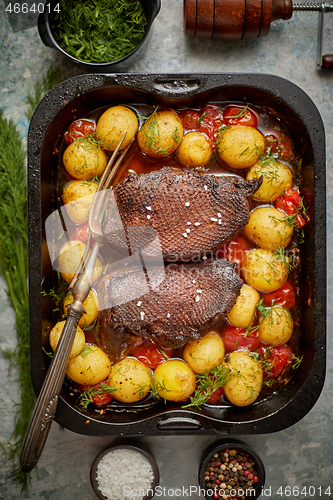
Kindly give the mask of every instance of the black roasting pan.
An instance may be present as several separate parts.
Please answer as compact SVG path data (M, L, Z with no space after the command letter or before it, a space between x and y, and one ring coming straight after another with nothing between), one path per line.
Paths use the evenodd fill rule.
M303 158L299 176L301 192L304 188L313 198L313 216L310 223L305 226L305 243L300 246L300 353L303 357L301 368L295 371L290 381L275 393L262 399L249 407L219 406L208 405L200 409L182 409L180 405L159 403L143 410L139 404L135 411L126 411L122 408L100 414L97 410L82 411L78 405L76 397L68 386L64 384L55 418L58 423L75 432L92 435L157 435L180 434L245 434L268 433L282 430L302 419L314 405L320 394L325 379L326 333L326 195L325 172L325 133L320 115L312 100L298 87L289 81L276 76L261 74L89 74L73 78L57 86L41 101L31 121L28 138L29 257L31 372L35 394L40 391L50 360L43 350L48 348L47 331L56 321L53 299L42 294L43 288L49 289L56 284L57 276L50 263L45 236L45 219L57 206L59 195L57 187L57 157L55 153L68 126L75 119L88 115L95 109L116 104L150 104L175 107L197 107L208 102L243 101L262 107L281 118L288 130L294 143L297 155Z

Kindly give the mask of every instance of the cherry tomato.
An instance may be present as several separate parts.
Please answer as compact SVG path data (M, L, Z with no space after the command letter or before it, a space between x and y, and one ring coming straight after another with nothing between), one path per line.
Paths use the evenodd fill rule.
M242 348L246 348L252 351L257 349L260 345L260 341L257 335L257 331L248 331L244 328L239 328L232 326L227 326L222 333L222 337L226 351L231 352L238 349Z
M172 357L172 350L163 348L158 346L149 340L146 340L141 343L136 345L132 350L131 355L135 357L149 368L154 369L161 364L165 362L168 358Z
M199 122L199 126L198 131L206 136L210 142L212 150L215 150L218 133L219 129L224 125L223 114L221 110L218 106L212 105L206 105L201 109L200 113Z
M96 124L92 120L84 119L80 119L73 122L70 126L68 130L65 134L65 139L68 144L71 144L76 139L80 137L86 137L94 133L96 129Z
M74 240L79 240L85 243L87 243L88 238L89 234L89 224L87 223L84 224L76 225L71 235L71 239Z
M301 214L303 211L303 205L301 197L297 189L293 188L287 188L284 193L275 200L275 208L276 208L284 212L288 215L295 215L295 224L298 229L304 226L306 221Z
M222 247L217 253L217 258L225 258L229 261L235 263L240 268L243 262L246 252L249 248L247 241L241 236L239 235L235 237L231 241Z
M269 307L273 304L278 304L289 309L292 308L295 303L295 294L294 289L291 283L287 281L283 286L274 292L265 294L263 294L263 299L264 305Z
M215 390L208 400L207 402L210 403L217 403L221 398L224 393L224 387L222 386Z
M183 110L179 113L184 129L189 130L198 130L199 126L199 121L200 115L198 111L188 109L190 110Z
M269 134L265 136L266 148L266 152L270 154L277 154L282 160L289 161L294 161L295 156L291 140L287 134L283 133L277 133L275 134Z
M259 349L259 353L261 360L265 362L263 364L264 376L272 378L276 378L280 375L282 371L286 366L293 353L288 345L276 346L267 346L261 345Z
M105 381L95 385L79 385L79 389L81 393L85 392L91 389L91 396L92 402L95 406L100 407L105 406L110 403L113 399L112 393L107 383ZM105 385L105 392L102 390Z
M223 117L227 125L241 125L254 127L256 128L258 124L258 120L256 114L250 109L246 106L240 106L229 106L224 110Z

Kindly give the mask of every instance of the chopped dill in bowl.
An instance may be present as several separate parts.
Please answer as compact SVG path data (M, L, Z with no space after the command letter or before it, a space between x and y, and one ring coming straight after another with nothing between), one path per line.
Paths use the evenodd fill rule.
M90 63L106 63L116 61L124 57L135 49L144 36L147 26L147 21L145 13L139 0L80 0L76 1L70 0L60 0L60 11L54 14L51 27L55 40L66 53L82 61Z

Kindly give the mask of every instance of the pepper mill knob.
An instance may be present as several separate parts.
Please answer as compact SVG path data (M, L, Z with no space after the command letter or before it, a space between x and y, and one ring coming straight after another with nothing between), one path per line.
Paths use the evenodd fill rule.
M293 8L291 0L184 0L184 29L186 34L206 38L229 40L238 40L261 37L267 35L269 31L271 22L279 19L288 20L292 15Z

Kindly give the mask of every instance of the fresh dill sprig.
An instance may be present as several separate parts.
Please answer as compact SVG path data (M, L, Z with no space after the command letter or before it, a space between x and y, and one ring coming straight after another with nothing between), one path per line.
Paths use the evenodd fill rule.
M80 394L79 399L81 408L82 407L85 411L88 407L88 405L94 401L94 397L100 397L104 396L108 394L111 394L117 390L115 387L110 386L106 383L101 383L89 388Z
M28 263L28 253L27 186L25 164L25 152L20 135L14 123L5 119L0 109L0 223L1 227L0 236L0 272L7 281L7 294L15 313L15 326L17 334L17 348L9 349L3 351L10 361L10 365L17 370L17 380L19 385L20 401L15 407L14 428L11 438L9 457L13 465L12 470L12 476L21 483L23 489L27 488L29 481L29 476L20 473L20 469L17 464L35 402L35 396L32 386L30 376L29 329L29 310L27 285Z
M232 378L230 369L225 367L220 364L216 366L211 370L202 375L197 375L197 379L198 379L195 391L193 395L194 396L190 396L190 403L181 408L186 408L194 406L199 407L206 403L210 398L216 390L223 386Z

